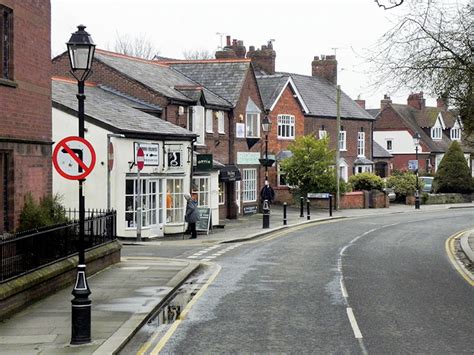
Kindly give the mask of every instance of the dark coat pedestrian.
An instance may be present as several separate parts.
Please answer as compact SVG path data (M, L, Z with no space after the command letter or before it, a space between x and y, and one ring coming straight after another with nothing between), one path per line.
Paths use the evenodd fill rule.
M190 232L191 230L191 235L190 239L194 239L197 238L196 226L196 222L199 221L199 215L197 209L197 201L192 198L189 194L185 194L184 196L187 202L186 207L185 218L185 222L187 222L189 227Z
M264 199L268 201L268 203L272 203L275 197L275 193L273 189L268 183L268 181L266 181L264 187L261 189L260 196L263 204Z

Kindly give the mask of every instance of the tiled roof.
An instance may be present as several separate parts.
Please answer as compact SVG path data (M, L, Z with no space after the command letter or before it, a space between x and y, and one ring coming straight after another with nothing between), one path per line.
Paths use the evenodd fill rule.
M196 83L168 66L154 61L131 57L99 49L95 51L95 59L109 66L135 80L139 81L153 90L169 98L191 103L195 103L194 97L189 97L179 90L174 87L179 86L196 86ZM203 87L208 104L224 107L230 107L229 103Z
M115 128L124 133L148 133L179 137L196 137L194 133L183 128L141 111L142 110L156 110L160 107L144 104L126 97L117 95L108 90L105 90L97 86L85 85L86 105L86 115L104 124ZM77 83L66 80L53 79L52 86L52 102L73 110L77 110Z
M391 154L380 145L374 140L373 143L373 158L391 158L394 156Z
M286 73L291 76L300 94L309 110L309 115L315 116L332 117L336 117L336 86L328 81L322 78L297 74ZM341 92L340 111L341 118L354 119L375 120L368 112L363 109L353 100L343 92Z
M366 110L372 117L376 118L379 113L380 113L381 109L366 109Z
M250 66L250 60L204 60L200 61L183 61L167 62L172 68L194 81L200 84L227 101L235 107L239 99L242 87Z
M270 109L287 82L288 82L289 75L277 74L279 75L271 75L257 76L257 81L258 85L264 105L265 109Z

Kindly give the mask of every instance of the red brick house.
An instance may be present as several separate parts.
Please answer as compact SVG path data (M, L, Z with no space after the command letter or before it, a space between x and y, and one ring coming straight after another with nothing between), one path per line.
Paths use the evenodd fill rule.
M51 44L51 31L50 24L51 14L50 1L30 1L0 0L0 234L13 231L17 228L20 214L23 207L25 195L30 192L36 201L45 195L50 195L52 190L51 169L51 66L50 58Z
M462 124L455 112L448 110L446 103L442 99L437 99L437 107L427 107L422 92L409 95L406 105L392 103L390 97L386 96L381 101L381 109L369 110L376 119L374 126L374 141L393 155L393 169L401 171L408 170L409 161L416 160L415 146L413 142L413 136L417 133L421 136L418 157L420 174L435 173L444 155L452 141L456 140L460 142L467 162L474 174L473 165L473 149L462 143Z

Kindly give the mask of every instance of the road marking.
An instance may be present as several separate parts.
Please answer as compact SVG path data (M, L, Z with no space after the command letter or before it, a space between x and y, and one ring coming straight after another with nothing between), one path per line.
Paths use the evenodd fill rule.
M460 261L456 258L455 243L456 239L465 231L461 231L451 236L446 240L445 245L446 252L450 261L454 267L463 278L472 286L474 286L474 280L468 271L464 269L464 267Z
M343 297L347 299L348 297L347 289L346 289L343 279L342 275L340 279L340 284L341 290Z
M155 355L159 353L174 333L183 320L184 320L191 309L197 301L204 293L210 284L212 284L221 270L221 266L215 264L217 269L214 273L197 293L193 298L186 306L179 316L160 340L156 346L152 351L151 354ZM146 351L147 349L143 350Z
M358 325L354 314L352 308L349 307L345 310L347 310L347 314L349 318L350 323L354 333L355 338L360 339L364 338L363 337Z

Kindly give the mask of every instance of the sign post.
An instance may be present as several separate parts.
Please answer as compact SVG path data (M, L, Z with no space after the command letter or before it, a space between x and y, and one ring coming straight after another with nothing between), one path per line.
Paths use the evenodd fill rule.
M144 166L145 158L144 152L142 148L141 149L139 144L138 143L137 158L136 156L137 162L137 168L138 172L137 177L137 241L141 241L141 233L142 217L141 194L141 186L140 173Z

